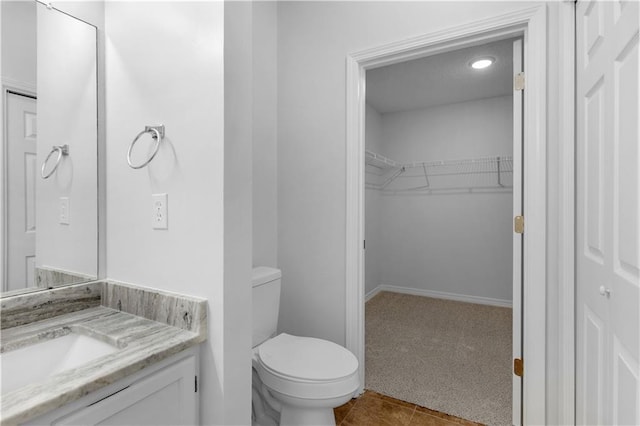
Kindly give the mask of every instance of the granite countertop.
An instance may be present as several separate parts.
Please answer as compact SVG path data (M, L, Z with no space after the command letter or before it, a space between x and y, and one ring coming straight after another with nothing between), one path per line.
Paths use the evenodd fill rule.
M28 295L20 299L2 300L4 328L0 339L0 351L5 352L42 341L74 333L83 334L111 344L121 349L83 365L54 375L40 382L27 385L2 395L0 414L0 424L15 424L32 419L62 406L206 340L206 301L179 296L121 284L98 282L74 287L77 294L85 296L82 303L78 303L78 298L69 297L69 288L61 290L67 297L53 297L43 302L43 295ZM97 293L99 304L86 302L88 294L94 300ZM70 306L72 311L64 313L64 308Z

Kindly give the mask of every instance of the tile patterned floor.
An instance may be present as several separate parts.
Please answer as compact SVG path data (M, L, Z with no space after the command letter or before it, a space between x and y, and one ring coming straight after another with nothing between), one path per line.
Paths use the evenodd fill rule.
M410 403L392 398L372 391L366 390L364 394L335 409L336 425L341 426L454 426L462 425L467 426L478 426L482 424L469 421L432 410Z

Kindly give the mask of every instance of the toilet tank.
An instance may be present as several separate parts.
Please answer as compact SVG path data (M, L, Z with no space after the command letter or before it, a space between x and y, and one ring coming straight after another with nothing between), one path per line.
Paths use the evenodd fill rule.
M255 347L274 336L277 330L277 326L279 311L280 294L281 284L281 270L269 267L254 267L252 277L252 294L253 298L252 302L253 320L252 347Z

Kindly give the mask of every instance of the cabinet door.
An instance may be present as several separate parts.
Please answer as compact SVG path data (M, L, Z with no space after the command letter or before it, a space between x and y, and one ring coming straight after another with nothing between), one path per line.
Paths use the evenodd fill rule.
M137 382L110 396L60 419L52 423L56 425L190 425L197 423L197 395L195 387L196 361L195 356L189 356Z

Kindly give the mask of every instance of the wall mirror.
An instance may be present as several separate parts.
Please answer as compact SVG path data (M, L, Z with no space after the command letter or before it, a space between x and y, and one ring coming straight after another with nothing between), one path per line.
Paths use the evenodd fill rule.
M98 131L97 66L97 27L47 5L34 1L1 1L2 146L0 166L2 174L1 219L2 230L1 267L2 291L4 295L49 288L98 279L98 204L97 173Z

